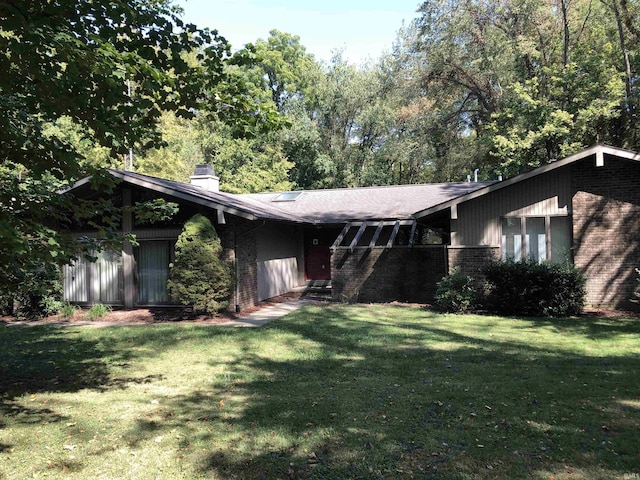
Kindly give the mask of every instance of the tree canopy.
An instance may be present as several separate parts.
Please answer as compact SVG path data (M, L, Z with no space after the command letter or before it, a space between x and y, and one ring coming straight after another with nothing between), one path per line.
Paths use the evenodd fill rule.
M183 23L169 0L117 0L108 2L76 0L35 0L27 2L10 0L0 3L0 111L0 289L0 293L11 288L15 279L13 275L35 260L63 262L77 253L79 245L65 230L74 219L91 216L90 207L56 194L70 182L96 170L91 158L113 159L125 153L136 142L144 141L143 147L160 145L162 137L157 127L163 112L170 111L187 118L204 109L212 116L239 125L260 119L260 115L250 111L241 91L227 79L224 64L229 55L229 43L215 32ZM109 188L107 178L96 175L95 188ZM189 62L189 55L196 55L196 63Z

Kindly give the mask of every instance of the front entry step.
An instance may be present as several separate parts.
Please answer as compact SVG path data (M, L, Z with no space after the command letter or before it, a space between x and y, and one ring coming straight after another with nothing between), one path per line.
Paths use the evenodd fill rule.
M331 281L329 280L309 280L303 288L302 296L307 297L312 297L321 299L330 300L332 296Z

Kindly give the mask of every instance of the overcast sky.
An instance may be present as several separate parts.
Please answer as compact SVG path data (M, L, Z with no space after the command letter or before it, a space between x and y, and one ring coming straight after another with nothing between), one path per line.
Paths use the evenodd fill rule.
M385 51L389 51L403 22L408 23L417 16L416 11L421 2L417 0L296 0L176 0L185 12L184 19L201 27L216 29L237 49L260 38L268 38L270 30L275 29L299 36L303 46L319 60L329 61L334 50L344 49L344 57L355 64L361 63L368 58L376 59Z

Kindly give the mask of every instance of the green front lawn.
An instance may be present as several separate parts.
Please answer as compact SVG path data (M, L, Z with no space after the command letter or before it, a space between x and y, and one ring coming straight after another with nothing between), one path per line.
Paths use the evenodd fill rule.
M447 316L404 306L335 306L308 307L257 330L185 324L110 328L0 327L0 478L143 479L287 479L534 478L547 479L638 478L640 474L640 319L593 319L538 320L472 316Z

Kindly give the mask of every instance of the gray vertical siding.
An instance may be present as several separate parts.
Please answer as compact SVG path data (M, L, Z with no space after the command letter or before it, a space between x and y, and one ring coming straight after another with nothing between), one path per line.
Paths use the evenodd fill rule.
M63 276L63 300L75 303L85 303L89 302L89 277L87 269L87 263L84 258L80 258L71 265L64 265L62 270Z
M499 246L501 235L501 216L531 216L566 215L570 213L571 195L571 183L570 170L566 168L561 168L544 175L540 175L458 205L458 220L452 220L452 245L457 246L487 245L492 246Z

